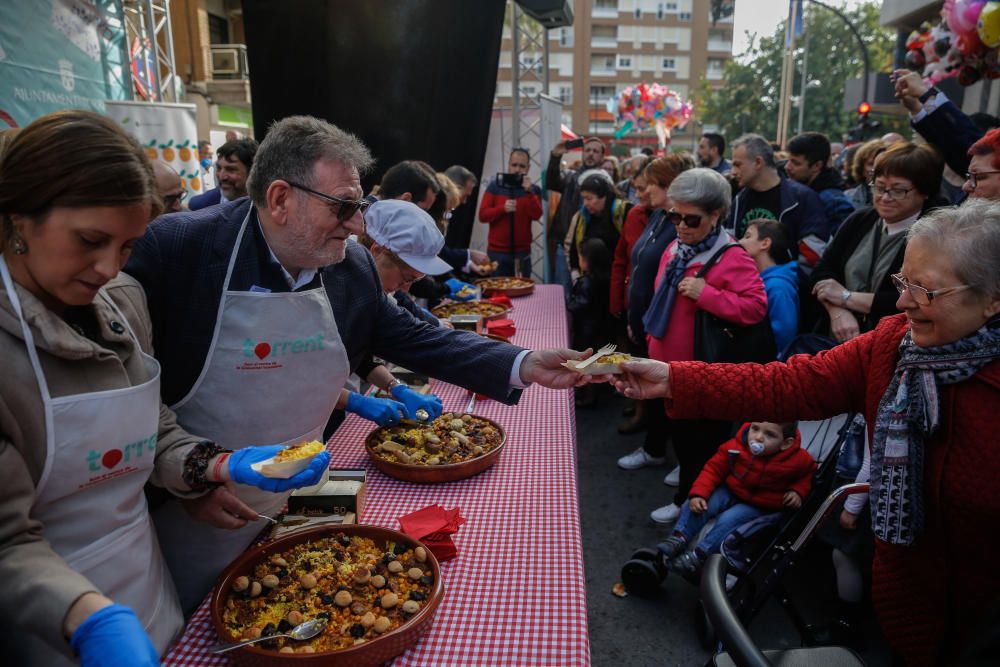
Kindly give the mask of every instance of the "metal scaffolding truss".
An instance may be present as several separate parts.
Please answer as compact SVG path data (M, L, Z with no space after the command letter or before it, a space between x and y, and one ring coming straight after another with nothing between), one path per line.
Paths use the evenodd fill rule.
M512 109L510 133L502 133L502 151L505 156L515 147L528 147L531 161L536 166L535 173L540 173L547 167L546 148L542 144L542 116L539 94L549 95L549 54L548 31L521 9L516 2L509 2L511 13L510 31L512 40L511 61L512 83L511 87ZM547 257L546 246L546 225L535 223L532 235L532 256ZM542 271L535 271L537 278L548 272L544 262ZM547 206L543 220L547 219Z
M102 14L106 40L109 45L105 58L105 72L110 84L114 84L125 90L131 99L159 102L178 102L177 84L169 6L169 0L95 0L94 5Z

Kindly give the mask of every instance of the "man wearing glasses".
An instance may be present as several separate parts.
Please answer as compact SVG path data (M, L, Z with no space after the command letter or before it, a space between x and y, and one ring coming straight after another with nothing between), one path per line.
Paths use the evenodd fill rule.
M182 203L188 194L178 173L170 165L156 159L153 163L153 170L158 192L164 204L164 213L173 213L182 211Z
M319 438L350 373L368 353L509 403L517 402L521 389L533 382L556 388L573 387L579 376L561 367L561 362L582 356L570 350L528 351L478 336L421 323L386 299L369 251L348 239L348 224L360 229L362 210L366 207L359 175L374 163L369 151L356 137L316 118L296 115L274 123L257 153L248 181L249 198L153 222L135 247L125 269L144 286L151 315L157 356L162 366L161 395L184 427L228 451L256 444L288 444ZM259 531L258 514L271 515L284 504L286 497L236 485L216 488L198 500L168 499L152 509L161 544L185 610L192 611L211 587L218 573L251 543ZM175 455L169 450L156 454L170 462ZM183 475L183 460L177 456L177 470Z

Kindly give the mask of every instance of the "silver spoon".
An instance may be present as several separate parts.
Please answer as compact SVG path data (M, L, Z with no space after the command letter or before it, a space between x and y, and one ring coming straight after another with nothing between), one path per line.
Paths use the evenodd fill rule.
M245 640L237 643L218 644L207 649L208 653L217 654L224 653L240 647L264 641L285 637L300 641L310 639L321 633L326 626L326 621L322 619L318 618L306 621L292 628L288 633L265 636L254 639Z

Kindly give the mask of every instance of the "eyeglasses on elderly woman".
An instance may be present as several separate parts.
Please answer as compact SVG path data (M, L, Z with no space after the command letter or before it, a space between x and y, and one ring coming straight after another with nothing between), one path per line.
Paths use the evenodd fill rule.
M909 283L902 274L894 274L890 276L893 284L901 295L905 289L908 291L911 297L919 305L928 307L934 299L969 289L973 287L972 285L961 285L931 290Z
M700 214L682 214L674 209L670 209L666 215L666 219L675 226L679 226L682 222L687 228L692 229L697 228L700 226L704 216Z

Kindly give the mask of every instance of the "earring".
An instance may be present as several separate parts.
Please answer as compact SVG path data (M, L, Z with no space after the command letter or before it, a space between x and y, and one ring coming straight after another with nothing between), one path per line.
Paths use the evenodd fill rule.
M27 245L23 239L19 237L14 237L11 241L11 246L13 251L15 255L23 255L27 254L28 250Z

